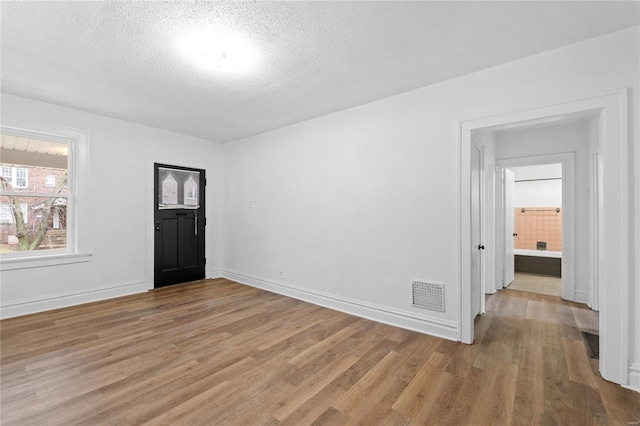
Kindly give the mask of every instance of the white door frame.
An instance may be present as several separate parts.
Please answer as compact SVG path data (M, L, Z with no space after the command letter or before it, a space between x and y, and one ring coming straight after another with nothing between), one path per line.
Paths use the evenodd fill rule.
M496 248L496 234L495 225L496 221L495 206L496 166L495 158L491 154L485 150L484 153L484 186L483 184L484 196L482 197L484 220L482 221L483 237L483 242L488 249L483 252L483 262L482 266L484 271L483 294L491 294L496 293ZM482 312L485 313L485 297L482 297Z
M484 239L486 235L484 234L485 215L484 209L485 203L485 194L486 190L485 185L485 172L484 168L485 154L485 149L483 143L476 138L472 138L471 142L474 148L478 150L479 154L478 162L478 176L479 180L478 185L480 189L479 194L479 202L478 211L479 215L478 222L479 244L486 245ZM481 250L474 246L471 250L477 250L479 257L479 261L478 265L480 270L479 275L480 282L479 283L478 295L479 299L479 311L476 315L481 315L485 313L485 308L484 295L486 291L485 268L485 250Z
M512 284L515 278L515 242L514 238L515 226L515 217L513 210L515 207L514 203L515 191L515 173L507 168L501 168L501 182L502 207L503 211L500 217L502 243L500 252L503 258L502 265L502 287L505 288ZM511 259L507 258L509 252ZM509 222L509 227L506 226Z
M529 166L558 163L562 163L562 252L561 265L562 273L561 277L562 283L562 298L566 300L575 301L575 237L576 233L575 226L575 156L574 152L522 157L496 160L496 164L502 168ZM500 255L505 256L504 251Z
M601 186L602 181L599 177L602 172L603 163L599 150L599 141L602 137L602 128L601 117L597 117L597 120L589 120L589 127L590 145L589 150L590 158L589 177L590 181L589 202L590 213L589 218L589 225L591 230L590 239L589 250L591 269L589 288L590 286L589 298L587 302L592 310L599 311L599 295L600 287L598 283L600 279L598 250L600 246L599 242L600 238L599 232L604 231L603 215L599 213L599 205L604 205Z
M628 89L574 101L466 121L459 122L460 180L459 274L458 286L459 292L458 339L465 343L474 343L474 323L471 317L470 260L471 231L470 168L470 154L473 130L483 129L531 120L538 120L590 111L600 111L600 123L601 135L599 149L603 164L600 180L602 191L602 199L607 201L597 203L597 212L604 227L598 234L602 237L598 241L599 264L600 340L600 372L603 378L624 385L628 384L629 334L629 190L628 164Z

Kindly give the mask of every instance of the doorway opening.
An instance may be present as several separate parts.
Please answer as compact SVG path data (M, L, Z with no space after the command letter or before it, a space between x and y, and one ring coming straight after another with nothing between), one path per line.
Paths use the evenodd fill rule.
M474 220L472 213L472 184L473 160L472 151L479 131L522 127L561 121L581 116L591 115L597 139L593 150L587 151L587 200L585 208L588 214L586 227L589 231L584 245L572 243L568 246L566 241L577 237L563 222L562 265L563 299L600 304L600 349L599 370L604 379L625 385L629 380L628 360L629 356L629 258L628 125L628 92L624 90L611 94L461 122L460 129L460 286L459 341L473 344L474 336L473 294L479 289L472 284L477 281L472 278L472 256L475 245L472 232ZM580 281L580 287L576 288L572 269L566 270L564 263L577 254L570 247L581 248L587 260L586 281ZM562 217L566 216L571 205L564 202L567 182L567 167L563 161L563 196ZM516 160L530 155L534 157L543 153L522 153L513 156L502 152L495 159ZM491 246L483 243L488 234L481 234L480 247L484 245L488 252L497 250L500 238ZM481 285L489 289L492 283L481 278ZM573 285L564 286L568 274ZM495 141L488 140L485 146L495 145ZM499 279L497 272L494 288L498 287ZM522 164L509 164L504 167L526 165ZM499 263L500 256L495 256L495 264ZM607 295L598 300L598 294ZM530 147L541 148L530 143ZM591 143L587 143L588 148L592 149ZM505 270L502 266L496 272ZM487 197L481 196L482 203ZM477 210L482 212L484 205ZM571 155L570 151L563 154Z
M505 204L512 208L504 214L512 214L514 219L505 222L513 224L513 229L505 229L505 236L511 233L513 241L514 270L513 279L506 287L512 290L521 291L560 297L562 293L561 279L562 273L562 163L515 167L505 170L514 174L513 185L513 199Z

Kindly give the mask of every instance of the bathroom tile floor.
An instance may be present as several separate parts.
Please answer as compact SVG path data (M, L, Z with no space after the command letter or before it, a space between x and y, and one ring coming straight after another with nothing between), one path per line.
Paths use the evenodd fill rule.
M513 290L523 291L561 297L561 278L557 277L548 276L525 273L515 273L515 280L506 288Z

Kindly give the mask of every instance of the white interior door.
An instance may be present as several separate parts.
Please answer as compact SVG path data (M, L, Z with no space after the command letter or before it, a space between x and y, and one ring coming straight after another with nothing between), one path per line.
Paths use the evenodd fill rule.
M482 241L486 248L483 252L483 261L482 268L484 272L484 290L485 294L492 294L503 287L496 288L495 261L496 254L495 219L495 159L485 150L483 151L484 163L484 195L482 198L483 211L482 226ZM486 311L483 306L482 311Z
M510 170L506 168L504 175L504 194L505 198L504 207L505 205L504 218L505 229L504 238L505 255L504 262L504 272L505 276L504 283L504 287L506 287L512 283L514 279L515 271L514 236L514 196L515 186L514 173Z
M481 180L482 152L480 147L474 144L471 153L471 249L471 314L472 318L480 314L481 310L482 279L481 256L483 246L481 242Z

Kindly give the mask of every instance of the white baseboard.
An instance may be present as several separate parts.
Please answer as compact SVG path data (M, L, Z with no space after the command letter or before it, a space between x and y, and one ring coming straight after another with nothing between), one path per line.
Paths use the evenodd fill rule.
M206 275L208 279L212 279L221 278L223 277L223 270L221 269L212 269L207 271Z
M69 292L15 301L0 306L0 319L15 317L40 312L108 299L123 296L144 292L150 289L145 280L137 280L118 284L107 287L94 288L75 292Z
M640 393L640 363L634 363L629 366L628 371L628 382L627 380L628 385L624 386L624 387L635 391Z
M581 303L589 305L589 297L587 293L577 292L578 291L574 292L574 302Z
M223 277L244 284L304 301L375 321L450 340L456 341L458 334L457 322L419 315L413 312L400 310L357 300L345 298L337 295L320 292L281 282L277 282L235 271L223 270Z

